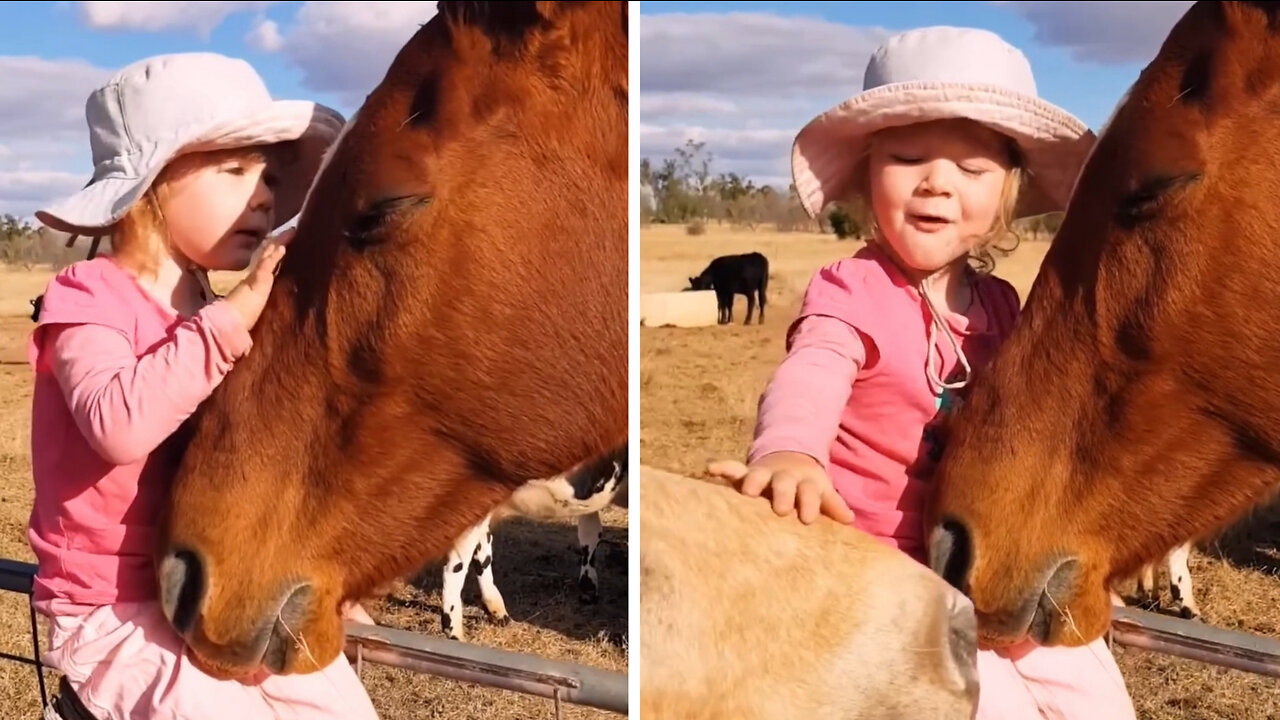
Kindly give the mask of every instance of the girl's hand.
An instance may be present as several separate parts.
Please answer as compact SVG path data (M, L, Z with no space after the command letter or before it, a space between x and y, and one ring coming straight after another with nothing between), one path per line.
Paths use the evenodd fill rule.
M251 264L247 276L231 290L224 299L238 312L247 330L251 330L257 323L273 285L276 272L285 254L285 247L294 237L297 228L291 228L264 242L263 250Z
M738 461L721 461L711 463L708 467L709 474L739 483L739 492L752 497L759 497L767 487L770 491L773 509L777 515L786 516L795 508L802 523L812 524L821 513L845 525L854 522L854 514L836 491L829 477L815 459L803 453L787 452L775 452L762 457L750 467Z
M378 625L359 602L351 601L343 603L341 609L341 615L344 620L349 620L370 625Z

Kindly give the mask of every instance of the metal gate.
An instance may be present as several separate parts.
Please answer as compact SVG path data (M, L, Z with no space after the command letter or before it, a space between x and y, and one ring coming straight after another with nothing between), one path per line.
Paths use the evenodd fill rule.
M552 699L558 717L563 701L626 715L628 711L627 675L581 665L551 660L542 657L457 642L393 628L346 623L348 638L345 653L359 671L370 662ZM1208 624L1130 608L1115 607L1107 642L1280 679L1280 640L1214 627ZM36 565L0 558L0 590L30 595ZM34 657L30 658L0 652L0 657L35 666L42 700L47 697L34 607L30 607Z
M347 642L345 653L360 674L365 663L373 663L553 699L555 716L559 719L562 703L567 702L626 715L628 711L628 687L626 674L519 653L449 640L393 628L346 622ZM36 565L0 557L0 590L24 594L30 599ZM47 704L48 698L41 655L36 611L29 601L33 655L29 658L0 651L0 658L35 666L42 704Z

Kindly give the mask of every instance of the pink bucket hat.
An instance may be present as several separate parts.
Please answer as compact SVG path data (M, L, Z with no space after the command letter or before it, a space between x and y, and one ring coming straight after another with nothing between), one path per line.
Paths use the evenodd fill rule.
M89 96L86 111L94 169L91 180L81 191L35 213L37 219L49 227L76 235L102 236L145 192L165 165L179 155L188 152L241 147L297 140L298 160L279 169L281 183L275 195L277 228L296 216L329 146L336 140L346 121L339 112L319 104L300 100L273 100L260 76L246 61L213 53L181 53L150 57L125 67Z
M990 31L936 25L908 31L892 37L873 54L866 67L862 92L813 118L798 134L792 147L792 174L802 204L811 217L816 217L830 201L845 201L853 188L853 170L858 159L865 153L868 134L884 128L946 118L969 118L1012 137L1023 151L1028 177L1016 212L1021 218L1065 209L1082 165L1096 138L1084 123L1066 111L1039 98L1029 62L1021 52Z

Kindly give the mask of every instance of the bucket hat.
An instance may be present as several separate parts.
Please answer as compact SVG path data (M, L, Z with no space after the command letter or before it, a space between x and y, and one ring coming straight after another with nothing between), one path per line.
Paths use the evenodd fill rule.
M39 221L52 228L76 235L101 237L143 195L167 163L184 153L295 141L298 151L295 159L277 169L281 182L275 196L277 229L299 213L303 200L329 146L336 140L346 121L338 111L314 102L272 98L259 74L244 60L215 53L197 52L154 56L126 66L90 95L85 106L94 172L83 189L34 213Z
M1085 123L1068 112L1039 97L1029 61L1024 54L991 31L953 26L933 26L907 31L894 36L874 52L866 67L862 91L814 117L797 135L792 146L792 175L802 204L811 218L819 215L828 202L846 200L854 186L853 170L866 149L869 134L884 128L947 118L970 118L1010 137L1022 148L1027 178L1016 209L1018 218L1065 210L1080 169L1096 139Z

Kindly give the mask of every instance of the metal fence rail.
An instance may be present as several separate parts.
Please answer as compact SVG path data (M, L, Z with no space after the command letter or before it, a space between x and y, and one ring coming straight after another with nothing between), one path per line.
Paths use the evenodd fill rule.
M558 716L561 701L624 714L628 713L627 675L520 653L451 641L393 628L347 623L348 640L345 653L360 671L365 661L553 699ZM1112 643L1280 679L1280 640L1273 639L1137 609L1115 607L1108 639ZM0 590L30 595L35 568L33 564L0 558ZM41 671L38 643L34 659L0 652L0 658L35 665ZM41 696L45 697L44 673L38 672ZM33 632L37 629L34 609L30 610Z
M627 715L628 709L627 675L577 664L551 660L537 656L458 642L393 628L348 622L346 654L359 669L363 662L368 661L467 682L471 682L553 699L558 703L564 701Z
M357 672L362 672L364 663L374 663L547 698L554 701L556 717L560 715L562 701L627 715L628 709L628 688L625 674L519 653L432 637L400 629L347 622L346 656L355 664ZM0 590L31 596L36 565L0 557ZM47 696L34 607L30 607L34 656L30 658L0 652L0 658L36 666L42 702Z
M1113 618L1110 634L1111 641L1118 644L1267 676L1280 678L1280 641L1243 632L1220 628L1201 622L1128 608L1113 608Z

